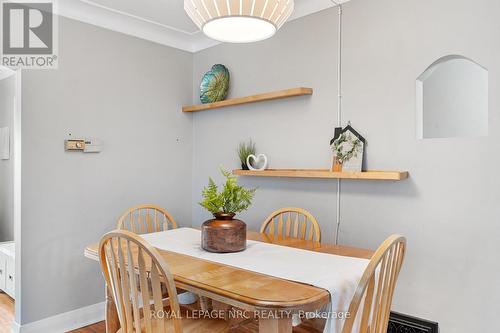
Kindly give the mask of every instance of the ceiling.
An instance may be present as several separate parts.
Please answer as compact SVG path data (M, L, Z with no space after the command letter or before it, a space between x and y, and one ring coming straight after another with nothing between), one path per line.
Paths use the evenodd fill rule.
M183 0L61 0L58 3L58 13L63 16L127 34L191 52L196 52L220 43L204 36L189 18L183 8ZM333 6L331 0L295 0L295 11L290 20L314 13ZM341 0L342 3L350 0Z

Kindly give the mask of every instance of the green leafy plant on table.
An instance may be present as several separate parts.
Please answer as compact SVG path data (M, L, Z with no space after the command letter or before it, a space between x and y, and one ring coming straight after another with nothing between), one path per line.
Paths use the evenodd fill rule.
M209 178L209 184L203 189L202 194L203 200L199 204L213 214L220 213L230 214L231 213L238 213L247 210L250 206L255 195L256 189L247 189L237 184L237 177L233 176L230 172L221 169L221 172L226 179L221 192L212 178Z

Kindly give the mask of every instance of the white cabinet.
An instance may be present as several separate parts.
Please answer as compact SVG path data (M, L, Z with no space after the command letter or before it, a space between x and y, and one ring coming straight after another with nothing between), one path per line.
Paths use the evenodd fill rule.
M15 297L15 257L14 242L8 242L6 243L0 243L0 290L2 290L6 293L13 298Z
M6 283L6 257L1 251L0 254L0 289L3 290L5 289Z
M14 259L9 257L8 257L6 261L6 283L5 290L4 290L10 297L14 299L15 297L15 266Z

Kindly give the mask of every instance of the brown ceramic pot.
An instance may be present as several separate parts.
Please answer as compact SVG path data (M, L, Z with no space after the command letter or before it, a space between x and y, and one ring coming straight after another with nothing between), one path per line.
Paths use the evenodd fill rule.
M234 219L235 213L216 213L213 219L205 221L202 225L202 248L207 251L218 253L226 253L239 252L245 250L246 246L246 225L242 220Z

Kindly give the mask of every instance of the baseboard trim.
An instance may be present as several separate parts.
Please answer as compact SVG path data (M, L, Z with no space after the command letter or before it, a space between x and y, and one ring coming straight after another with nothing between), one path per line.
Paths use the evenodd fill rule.
M15 320L12 324L11 329L11 333L19 333L20 331L20 326Z
M14 322L11 329L12 333L38 333L42 332L63 333L93 324L98 322L104 320L105 310L105 302L98 303L88 306L50 317L34 322L22 325L20 325L16 322Z

